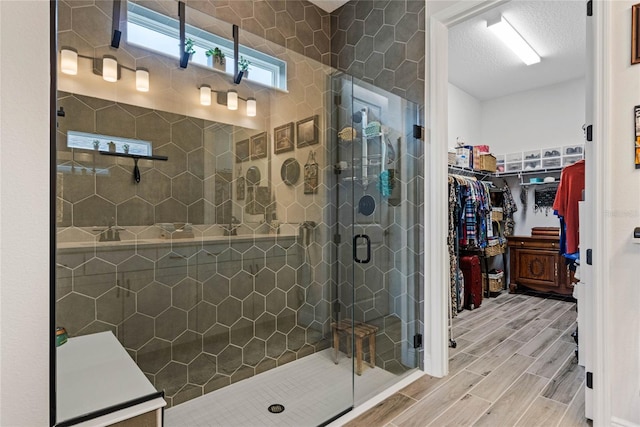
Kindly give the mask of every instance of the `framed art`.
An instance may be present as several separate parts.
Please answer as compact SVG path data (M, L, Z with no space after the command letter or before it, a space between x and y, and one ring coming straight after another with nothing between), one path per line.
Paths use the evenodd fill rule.
M296 127L297 147L301 147L316 144L319 142L318 137L319 132L318 129L318 116L314 114L314 116L301 120L296 123Z
M633 109L633 113L634 125L635 131L634 136L635 160L636 169L640 169L640 105L636 105Z
M251 154L251 159L256 159L263 158L267 156L267 133L263 131L262 133L255 135L250 138Z
M249 139L245 139L236 143L236 151L235 155L236 159L236 163L241 163L248 160L250 155L250 150Z
M640 63L640 4L632 5L632 9L631 42L631 64L636 64Z
M294 144L293 140L294 134L294 122L290 122L274 129L274 154L278 154L294 150Z

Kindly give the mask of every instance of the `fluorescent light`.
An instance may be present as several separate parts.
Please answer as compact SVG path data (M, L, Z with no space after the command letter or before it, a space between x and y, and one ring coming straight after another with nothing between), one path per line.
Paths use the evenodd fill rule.
M206 106L210 106L211 104L211 89L209 85L202 85L200 88L200 101L201 105Z
M73 49L69 48L63 48L61 51L61 69L62 73L70 75L77 75L78 67L77 60L78 56L77 52Z
M108 82L116 82L118 78L118 65L117 61L114 57L106 56L106 54L103 58L103 69L102 71L103 75L103 79Z
M499 21L492 23L488 22L487 26L495 34L527 65L531 65L540 62L540 57L527 42L509 23L505 18L501 16Z
M247 116L251 117L255 117L257 112L257 106L256 99L252 97L249 97L246 102L246 112Z
M141 68L136 68L136 90L143 92L149 92L149 73L147 69Z
M236 91L234 90L228 90L227 95L227 108L230 110L237 110L238 106L238 95Z

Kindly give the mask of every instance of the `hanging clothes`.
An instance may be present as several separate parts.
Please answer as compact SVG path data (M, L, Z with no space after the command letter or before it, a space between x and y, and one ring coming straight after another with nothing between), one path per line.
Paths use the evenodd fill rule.
M503 210L504 222L505 222L503 234L505 237L512 236L514 232L515 225L514 214L518 209L516 204L514 200L510 189L506 181L502 188L503 198Z
M490 193L491 183L479 181L474 178L451 175L448 178L449 200L449 223L447 239L450 263L451 309L452 316L456 316L458 311L462 310L463 302L459 296L463 286L459 279L458 252L460 248L471 249L485 248L488 243L488 227L491 227L491 202Z
M567 255L577 253L579 246L579 224L578 203L582 198L582 193L585 187L585 161L581 160L573 164L565 167L562 171L554 203L553 208L556 213L564 222L564 227L561 227L561 232L564 232L564 239L566 246L562 253Z

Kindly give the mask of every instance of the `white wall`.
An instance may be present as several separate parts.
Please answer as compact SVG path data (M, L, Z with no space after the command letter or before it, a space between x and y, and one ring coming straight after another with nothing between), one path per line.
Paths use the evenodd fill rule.
M482 113L480 101L453 84L448 84L448 147L455 147L458 137L462 141L469 145L479 145L481 137L481 126L480 122Z
M640 65L630 65L631 7L637 1L617 1L610 3L612 13L610 25L615 30L606 44L612 53L609 82L614 101L607 111L612 132L610 141L603 141L609 148L609 167L612 173L605 181L604 185L610 196L611 209L604 212L609 236L609 258L610 275L606 282L597 285L604 286L610 300L608 309L612 326L608 337L611 365L605 367L611 375L611 412L613 416L640 426L640 245L631 243L633 228L640 226L640 170L635 170L633 162L633 106L640 104Z
M584 143L582 126L585 122L585 79L578 79L482 102L481 131L481 139L483 144L489 145L493 153L499 154L531 149L552 147Z
M0 426L48 426L49 409L48 366L49 266L49 124L49 2L45 0L33 1L0 1L0 260Z

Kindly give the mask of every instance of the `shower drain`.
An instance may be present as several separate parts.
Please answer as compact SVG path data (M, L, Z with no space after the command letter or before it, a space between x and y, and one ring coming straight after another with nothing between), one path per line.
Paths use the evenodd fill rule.
M268 411L275 414L282 413L285 409L285 407L281 404L273 404L268 407Z

